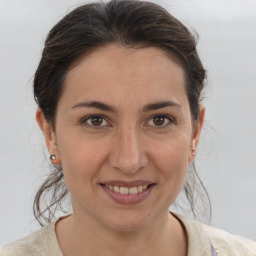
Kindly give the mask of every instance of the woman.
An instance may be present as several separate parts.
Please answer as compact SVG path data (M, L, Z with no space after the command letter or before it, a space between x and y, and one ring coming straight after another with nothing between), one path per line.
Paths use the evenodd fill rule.
M0 255L153 255L188 256L209 255L256 255L256 244L249 240L231 235L225 232L199 223L182 216L169 212L169 206L173 204L183 186L193 209L193 191L195 172L187 173L189 166L193 165L204 119L205 107L201 104L200 97L204 86L205 72L197 53L195 40L187 28L162 8L154 3L129 0L90 4L79 7L63 18L50 32L46 40L41 60L34 78L34 93L38 108L36 114L37 121L44 135L50 157L55 169L42 186L36 196L34 208L35 215L42 225L44 220L49 224L30 236L3 247ZM51 223L54 213L52 206L58 205L69 191L72 198L73 213ZM52 189L54 198L45 212L41 207L42 196Z

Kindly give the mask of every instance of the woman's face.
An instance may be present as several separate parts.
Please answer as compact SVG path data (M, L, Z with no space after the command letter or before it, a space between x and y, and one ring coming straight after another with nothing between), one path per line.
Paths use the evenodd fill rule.
M64 90L58 104L56 118L56 129L45 133L47 145L50 153L56 155L56 164L62 164L65 179L72 196L74 214L85 217L92 222L118 230L137 230L168 216L168 208L176 198L183 185L189 163L194 159L190 149L196 147L203 118L203 110L198 127L192 127L191 117L189 105L185 90L183 70L160 50L156 48L130 49L112 45L98 49L89 55L81 59L78 64L69 71L65 79ZM42 113L38 109L37 118L42 129L47 130L47 125L43 119Z

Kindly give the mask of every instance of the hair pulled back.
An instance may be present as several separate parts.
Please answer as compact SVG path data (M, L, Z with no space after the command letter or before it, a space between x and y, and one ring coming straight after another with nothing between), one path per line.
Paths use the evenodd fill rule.
M185 76L186 85L186 91L190 107L191 114L194 124L198 121L200 113L200 97L204 84L206 72L202 65L196 49L196 41L194 37L184 25L159 5L149 2L134 0L113 0L106 3L100 2L86 4L77 8L68 14L57 23L50 31L46 39L40 62L34 77L34 97L37 104L44 114L45 118L52 126L55 130L55 119L58 101L64 89L64 85L65 77L72 66L83 56L97 50L100 47L110 44L118 44L121 46L131 48L138 48L155 47L162 50L166 53L177 63L183 68ZM68 193L63 177L63 173L60 167L54 169L42 185L36 195L34 202L34 215L42 226L44 222L48 223L54 218L54 214L57 209L61 208L61 201ZM195 213L194 196L194 192L201 187L209 200L208 195L194 167L184 186L185 194L190 204L192 212ZM47 194L51 195L49 203L42 210L42 200Z

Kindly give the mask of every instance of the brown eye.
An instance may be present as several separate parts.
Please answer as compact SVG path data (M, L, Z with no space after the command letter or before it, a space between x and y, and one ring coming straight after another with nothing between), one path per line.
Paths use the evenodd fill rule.
M165 123L166 119L166 117L164 116L156 116L154 117L153 118L153 123L157 126L161 126Z
M96 117L92 117L91 120L91 124L94 126L100 126L103 122L103 118L100 116L94 116Z
M147 126L151 126L153 128L166 128L172 124L176 123L175 122L169 115L161 114L159 114L154 116L147 122Z
M90 116L83 120L82 119L82 123L86 125L89 128L95 128L93 129L103 128L107 126L109 126L109 124L106 120L104 116L98 115L92 115L94 116Z

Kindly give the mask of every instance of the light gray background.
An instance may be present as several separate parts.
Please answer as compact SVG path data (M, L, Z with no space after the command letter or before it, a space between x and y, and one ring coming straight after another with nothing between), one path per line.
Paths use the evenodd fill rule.
M256 83L256 0L167 0L165 1L154 1L161 4L187 25L196 30L200 36L199 49L203 62L208 70L208 87L205 92L206 122L197 159L197 166L211 196L213 208L212 225L222 228L232 233L243 235L256 241ZM6 243L30 233L38 228L32 216L32 203L34 194L48 168L47 156L41 134L35 122L34 115L36 107L32 95L32 78L38 63L44 40L49 29L65 14L84 1L68 0L0 0L0 164L0 244Z

